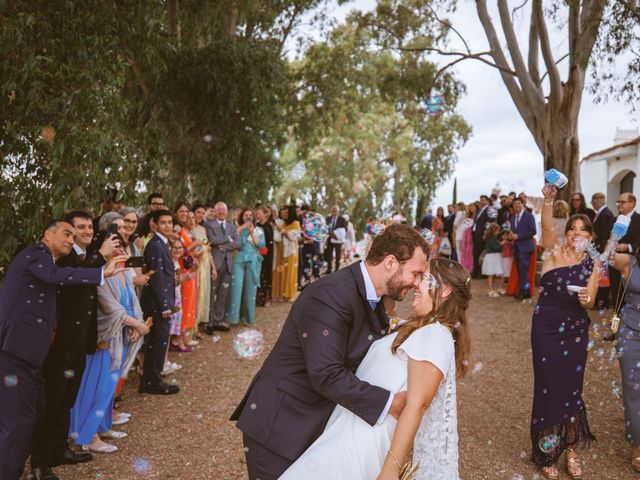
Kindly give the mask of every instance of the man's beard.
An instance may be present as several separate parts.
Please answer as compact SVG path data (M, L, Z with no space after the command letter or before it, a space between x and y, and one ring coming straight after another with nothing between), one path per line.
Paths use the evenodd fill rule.
M397 272L388 280L386 285L387 289L387 296L396 301L403 301L406 294L402 291L414 285L412 283L408 284L401 284L402 273L403 274L402 268L399 268Z

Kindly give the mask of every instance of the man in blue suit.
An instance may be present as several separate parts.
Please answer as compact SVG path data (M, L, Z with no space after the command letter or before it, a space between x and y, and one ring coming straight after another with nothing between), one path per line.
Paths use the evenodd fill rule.
M171 256L168 244L168 239L172 232L173 227L172 214L167 210L158 210L153 212L150 220L151 226L155 228L155 234L145 247L144 254L147 267L155 272L142 290L141 297L141 305L145 318L152 317L153 321L150 332L145 339L145 360L143 374L139 389L140 393L161 394L174 394L180 391L179 387L165 382L161 376L170 335L171 315L175 306L175 274L173 260Z
M26 458L30 452L33 434L42 413L45 399L42 366L50 347L56 323L56 291L59 285L100 285L105 277L117 272L116 263L126 258L122 256L112 258L104 268L82 268L60 267L55 264L56 260L69 254L74 244L74 227L67 222L56 219L47 225L40 243L27 247L16 256L9 266L0 294L0 479L14 480L20 478Z
M535 248L534 238L537 233L534 216L525 209L521 198L516 197L512 203L515 213L510 219L515 245L514 258L517 266L520 288L519 293L514 297L518 300L528 300L531 298L530 285L528 278L528 274L531 258Z

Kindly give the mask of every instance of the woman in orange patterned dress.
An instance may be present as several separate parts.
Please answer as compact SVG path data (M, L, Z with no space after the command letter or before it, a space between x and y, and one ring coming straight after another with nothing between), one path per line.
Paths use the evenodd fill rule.
M189 233L195 224L195 218L188 205L183 202L179 202L174 210L175 215L179 224L183 227L180 233L180 238L184 246L184 253L180 261L181 271L197 271L198 265L193 254L198 247L202 247L202 242L198 240L193 239ZM197 345L197 341L192 338L196 320L197 296L197 279L195 275L191 278L183 281L181 285L182 317L182 321L181 330L184 344L187 349L180 351L190 351L193 346Z

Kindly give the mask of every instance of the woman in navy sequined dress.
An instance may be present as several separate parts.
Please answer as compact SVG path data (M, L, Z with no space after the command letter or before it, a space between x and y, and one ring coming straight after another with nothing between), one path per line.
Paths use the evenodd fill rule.
M560 244L553 229L552 206L556 192L554 187L545 186L543 192L545 199L542 214L542 239L546 252L543 262L540 295L533 317L531 337L534 372L534 392L531 425L532 457L544 476L551 479L559 478L557 463L561 454L566 451L566 470L571 478L578 479L582 477L582 467L575 447L589 444L595 438L589 429L582 391L587 355L589 320L586 310L593 306L598 287L598 269L582 247L594 239L593 227L588 217L578 214L570 217L565 228L566 244Z

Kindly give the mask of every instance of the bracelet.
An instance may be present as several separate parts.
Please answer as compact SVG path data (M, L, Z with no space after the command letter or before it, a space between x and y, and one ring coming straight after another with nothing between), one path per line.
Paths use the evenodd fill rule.
M390 448L388 451L388 452L392 457L399 469L402 470L402 466L396 456Z
M544 205L545 206L552 206L554 202L553 201L549 202L546 202L545 200Z

